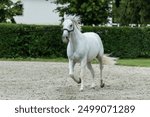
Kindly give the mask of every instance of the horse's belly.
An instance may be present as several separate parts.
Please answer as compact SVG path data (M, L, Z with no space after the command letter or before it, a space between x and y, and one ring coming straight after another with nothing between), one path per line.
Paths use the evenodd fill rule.
M90 50L87 58L88 62L91 61L95 58L96 58L99 52L98 50L94 51L95 52L91 51L90 53Z
M89 45L89 50L87 60L88 58L88 62L89 61L93 60L96 56L97 58L98 53L99 55L100 49L98 43L94 42L90 42L92 43Z

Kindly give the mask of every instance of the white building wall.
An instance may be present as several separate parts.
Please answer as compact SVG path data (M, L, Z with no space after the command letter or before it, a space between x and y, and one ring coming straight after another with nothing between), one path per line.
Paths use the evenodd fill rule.
M45 1L47 0L22 0L23 5L24 9L23 16L16 16L15 18L17 23L30 24L38 24L55 25L59 25L60 23L60 18L58 14L59 13L54 12L54 9L56 9L56 5L50 2L53 0ZM12 0L15 1L17 0Z

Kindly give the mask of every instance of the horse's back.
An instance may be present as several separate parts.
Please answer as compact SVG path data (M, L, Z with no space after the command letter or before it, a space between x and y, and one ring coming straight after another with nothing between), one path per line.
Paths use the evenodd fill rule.
M99 44L103 44L102 43L100 36L96 33L92 32L85 32L87 33L83 33L83 34L86 38L88 41L98 41Z
M87 36L90 37L95 37L100 38L98 34L93 32L86 32L82 34L85 35L87 38Z
M85 40L86 38L90 45L93 43L96 45L98 44L99 47L100 45L100 50L102 48L103 50L103 46L102 41L100 37L97 33L91 32L87 32L82 34L85 36Z

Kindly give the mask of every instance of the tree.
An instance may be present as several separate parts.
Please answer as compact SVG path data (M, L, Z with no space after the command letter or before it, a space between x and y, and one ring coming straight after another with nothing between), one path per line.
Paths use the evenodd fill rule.
M93 25L106 24L108 21L108 16L110 15L110 11L109 4L110 0L55 0L55 2L54 3L62 5L58 7L57 7L56 11L58 11L60 16L63 17L64 13L68 15L73 14L71 15L76 15L81 17L81 22L86 25L90 25L95 24Z
M122 0L115 0L115 4L117 8L120 6L120 1Z
M1 22L5 23L9 21L9 22L16 23L14 17L14 16L21 15L22 15L23 9L23 5L22 7L21 1L13 2L10 0L1 0L0 5L0 22Z
M136 24L140 24L145 25L149 23L150 23L150 1L148 0L121 0L118 7L114 5L113 8L113 15L115 22L117 22L121 24L122 25Z

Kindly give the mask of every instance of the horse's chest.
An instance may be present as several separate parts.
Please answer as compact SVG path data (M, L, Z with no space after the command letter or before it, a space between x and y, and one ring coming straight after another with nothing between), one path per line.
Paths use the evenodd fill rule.
M81 61L84 56L84 54L80 52L74 52L68 57L71 59L77 61Z
M75 48L74 49L71 45L70 47L70 43L67 49L67 52L68 58L76 61L81 61L85 56L87 52L85 50L85 46L81 45L82 44L79 45Z

